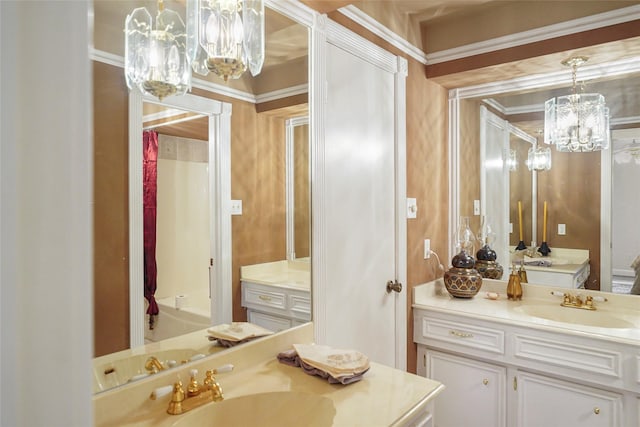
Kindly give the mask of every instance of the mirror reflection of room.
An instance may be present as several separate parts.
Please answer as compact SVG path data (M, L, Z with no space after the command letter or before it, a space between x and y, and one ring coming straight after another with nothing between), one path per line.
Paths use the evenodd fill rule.
M632 122L638 111L636 103L625 96L630 87L636 88L637 73L603 78L588 78L581 84L591 92L603 94L610 111L610 148L588 152L566 152L545 143L545 100L571 93L572 86L565 86L498 93L473 99L461 99L461 151L464 164L479 165L479 172L465 167L465 174L479 179L461 179L462 194L461 211L472 212L471 200L479 198L489 211L504 202L503 194L508 194L508 220L503 222L506 232L501 237L510 250L499 257L506 263L522 263L527 266L530 283L557 284L557 277L551 279L535 274L541 267L553 265L566 270L576 266L566 287L605 290L621 293L630 293L637 278L635 261L640 253L632 220L624 214L633 210L635 197L630 196L633 180L622 178L634 168L634 137L638 133ZM486 147L493 143L503 151L498 154L499 165L497 170ZM486 139L486 145L474 143L474 134L483 138L481 129L498 129ZM498 180L481 188L481 183L489 173L496 173ZM545 239L551 251L545 258L538 250ZM495 219L502 212L501 208L489 215ZM521 241L527 247L523 250L516 249ZM477 214L471 221L479 222Z
M166 366L166 360L187 361L225 348L210 345L202 338L213 324L253 321L275 332L310 320L310 232L308 90L308 29L289 17L265 8L265 59L261 69L255 76L248 70L237 79L224 80L210 72L206 77L195 73L189 95L146 98L140 105L143 122L135 124L143 130L137 143L140 148L140 203L150 195L151 186L142 187L143 141L157 141L155 234L143 230L142 212L148 210L140 205L140 221L131 216L131 206L137 206L137 199L129 199L134 183L129 177L127 112L138 114L131 102L121 66L110 63L109 54L124 55L124 18L134 10L130 2L95 1L95 44L105 59L94 62L96 177L95 301L94 352L102 385L94 385L97 392L128 382L125 375L132 377L149 373L142 361L130 355L146 348ZM276 282L293 280L301 284L301 316L249 309L243 291L241 270L292 264L292 279L281 273ZM230 147L223 151L210 136L221 132L219 127L212 131L211 123L223 123L201 112L208 99L227 103L230 122ZM295 177L287 183L287 121L302 117L307 122L295 127ZM294 219L295 259L288 258L286 221L290 210ZM103 372L111 372L113 360L122 360L122 379L107 379ZM164 1L164 8L185 14L183 2ZM134 235L139 235L140 256L128 257ZM143 270L152 265L151 254L155 255L156 280L151 282ZM132 273L142 288L133 295L129 287ZM287 207L288 186L295 190L295 206ZM229 208L228 221L220 220L216 212ZM192 100L180 108L166 104L187 99ZM226 179L228 187L222 194L216 186ZM219 198L228 195L232 205L227 207ZM153 11L157 3L149 1L143 5ZM265 277L258 277L260 287L265 285ZM143 245L154 249L142 254ZM226 170L216 166L227 162Z

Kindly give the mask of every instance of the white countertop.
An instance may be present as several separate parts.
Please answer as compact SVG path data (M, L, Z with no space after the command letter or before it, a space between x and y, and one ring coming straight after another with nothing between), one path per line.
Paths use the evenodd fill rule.
M453 298L447 291L441 278L437 280L413 288L413 307L437 311L450 314L459 313L469 317L551 331L586 336L633 345L640 345L640 296L630 295L622 295L586 290L571 290L575 294L603 296L609 300L607 302L594 302L598 310L590 311L559 306L562 301L562 297L551 295L551 291L567 292L567 289L527 284L523 284L523 301L509 301L506 296L507 281L483 279L482 288L474 298L468 299ZM557 306L562 310L579 310L585 314L595 316L609 314L622 317L636 326L631 328L607 328L555 321L529 315L523 312L521 308L528 305ZM486 292L496 292L500 294L497 300L486 299Z
M543 271L568 274L574 274L580 269L589 263L589 250L561 248L552 248L551 252L546 258L535 250L531 250L532 258L536 260L547 260L551 262L551 266L524 265L526 270L537 271ZM526 251L515 251L510 253L511 263L519 264L523 261ZM509 266L505 266L505 275L508 276Z
M241 267L240 280L242 281L260 284L283 287L306 291L310 291L310 266L309 262L303 261L289 261L285 260L275 262L258 264Z
M201 372L228 363L235 364L234 372L218 375L217 379L224 389L225 400L257 393L280 391L318 394L329 399L335 411L331 425L338 426L387 426L404 425L418 412L424 410L430 401L445 388L439 382L375 363L359 382L347 385L329 384L326 380L305 374L301 369L279 363L275 357L280 351L288 349L295 343L313 343L313 325L309 323L216 354L171 371L159 373L146 380L95 395L94 400L95 426L170 426L183 415L172 416L166 413L170 395L152 402L148 397L151 391L158 387L171 384L180 376L184 381L188 376L189 369L196 368Z

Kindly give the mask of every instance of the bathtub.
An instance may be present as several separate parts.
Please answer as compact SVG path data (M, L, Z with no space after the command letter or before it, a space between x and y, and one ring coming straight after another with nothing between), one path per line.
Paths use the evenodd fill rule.
M196 331L207 328L211 326L210 301L208 291L201 293L192 293L188 294L186 304L176 309L176 296L156 299L160 310L156 320L154 329L150 330L147 325L145 332L145 340L154 342Z

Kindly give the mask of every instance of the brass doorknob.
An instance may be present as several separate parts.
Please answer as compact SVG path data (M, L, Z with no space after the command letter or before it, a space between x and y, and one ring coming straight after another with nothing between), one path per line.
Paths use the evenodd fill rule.
M391 293L393 291L398 292L398 293L402 291L402 284L396 280L390 281L392 280L388 281L386 287L387 293Z

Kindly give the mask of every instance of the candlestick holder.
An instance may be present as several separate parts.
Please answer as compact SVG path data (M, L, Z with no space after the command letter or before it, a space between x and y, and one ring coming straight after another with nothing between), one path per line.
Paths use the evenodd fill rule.
M538 249L538 252L542 254L544 256L548 256L548 255L551 251L551 250L546 241L543 241Z

